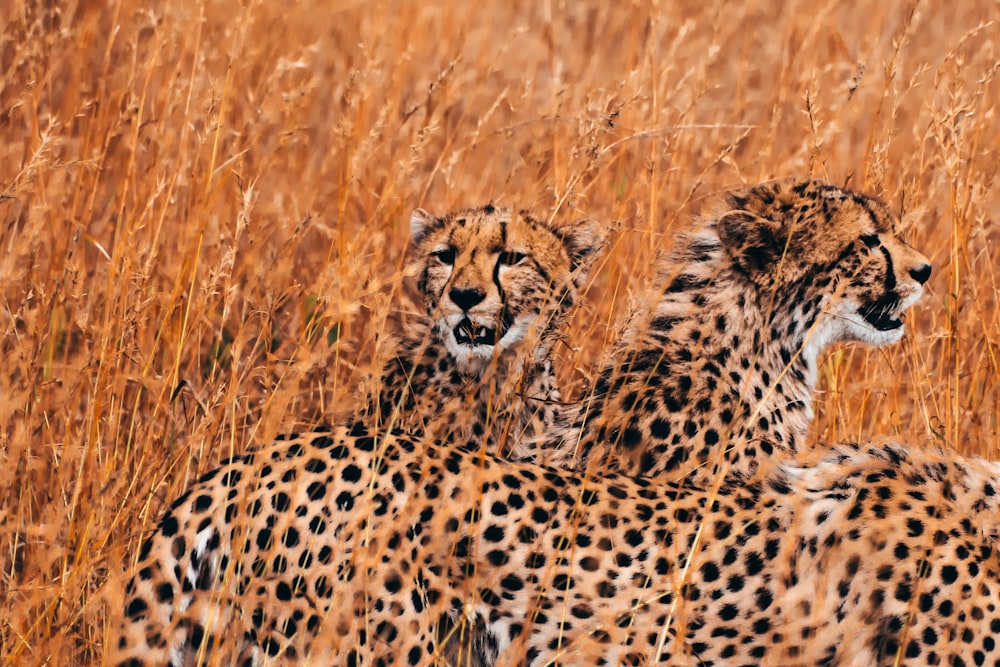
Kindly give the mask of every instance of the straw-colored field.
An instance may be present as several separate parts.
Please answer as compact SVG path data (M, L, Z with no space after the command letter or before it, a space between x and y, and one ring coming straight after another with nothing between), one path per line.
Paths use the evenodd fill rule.
M121 602L123 573L166 502L215 462L287 429L317 422L352 402L398 312L407 310L400 270L410 211L499 202L563 220L588 215L618 227L559 360L570 390L592 375L632 297L649 284L652 263L701 210L728 188L778 177L810 175L882 196L911 223L904 235L935 265L927 295L910 316L905 342L884 351L842 347L823 366L815 436L822 441L888 435L916 445L939 444L973 455L1000 458L1000 5L991 0L939 3L650 1L340 2L36 2L9 0L0 12L0 614L0 661L18 664L80 665L99 661L108 635L109 609Z

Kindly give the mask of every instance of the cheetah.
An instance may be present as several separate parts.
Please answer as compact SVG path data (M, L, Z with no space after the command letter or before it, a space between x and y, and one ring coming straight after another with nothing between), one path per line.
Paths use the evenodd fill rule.
M892 664L913 622L890 603L879 616L885 592L863 601L866 589L845 584L851 576L869 582L892 573L891 558L905 559L910 549L939 564L945 584L955 584L948 554L916 540L888 551L886 537L903 525L917 539L928 516L981 524L992 506L989 465L888 447L844 447L814 466L762 460L762 470L726 476L719 486L706 486L649 468L637 478L618 471L574 473L527 463L509 463L467 447L360 426L296 436L222 465L174 504L142 551L115 650L124 665L152 656L152 663L182 664L189 651L236 649L248 660L314 658L347 664L420 664L433 661L467 664L468 660L574 664L643 663L659 660L710 664L772 660L780 664ZM901 314L919 294L888 294L882 302L854 303L854 311L885 336L901 336ZM925 625L924 639L956 633L990 643L979 630L936 617ZM995 533L987 533L982 543L964 543L964 555L979 549L973 567L987 569ZM933 502L916 503L929 476L937 481ZM865 247L885 247L884 229L859 239ZM928 664L957 653L947 646L926 652ZM932 590L946 601L956 588L943 585ZM891 479L872 499L866 485ZM887 515L884 501L900 499L895 515ZM911 462L906 483L895 483L905 462ZM238 633L219 643L219 627ZM830 595L815 595L816 581L828 587ZM755 262L763 250L745 246ZM971 468L981 469L977 478L963 478ZM882 560L864 561L869 552L880 553ZM903 569L901 586L914 586ZM906 657L920 651L906 643Z
M764 664L803 665L982 664L1000 659L995 637L1000 630L999 469L995 464L890 444L833 449L821 461L789 463L765 460L750 478L732 474L710 489L685 480L611 473L587 476L398 433L380 433L359 425L295 435L222 464L172 504L141 551L138 569L127 587L125 618L111 647L111 665L188 664L197 656L225 662L235 654L247 664L292 663L390 665L467 664L460 642L473 628L454 623L455 612L489 623L496 664L638 665L643 664ZM266 606L286 605L287 616L277 628L258 604L263 590Z
M688 478L705 485L727 474L748 477L765 457L789 459L801 452L811 421L819 358L825 349L839 342L854 340L881 347L898 340L904 333L903 313L918 300L932 269L925 258L896 236L897 217L879 200L817 181L779 181L729 193L723 211L701 222L666 263L660 283L645 306L633 313L611 361L604 367L586 400L571 414L560 416L554 435L535 449L547 453L550 464L574 466L577 471L608 470L639 476ZM492 664L489 647L496 644L486 624L474 631L473 646L485 647L474 659L479 664Z
M802 450L811 420L819 359L823 351L840 342L853 340L880 347L899 340L904 334L903 313L918 300L932 271L927 259L896 235L897 216L877 199L817 181L780 181L729 194L723 211L699 224L669 263L650 305L633 315L614 359L603 369L587 399L565 420L569 425L550 449L575 451L578 470L594 467L636 475L681 474L709 477L721 470L749 476L762 457L790 457Z
M402 429L412 434L427 433L437 438L479 443L511 456L530 457L524 447L506 453L507 444L527 442L555 428L560 396L552 364L552 346L560 337L563 322L577 300L578 290L606 238L602 227L588 218L557 226L540 220L527 213L489 205L479 208L458 210L439 218L419 208L411 216L407 271L415 275L428 319L408 325L393 357L389 359L360 418Z

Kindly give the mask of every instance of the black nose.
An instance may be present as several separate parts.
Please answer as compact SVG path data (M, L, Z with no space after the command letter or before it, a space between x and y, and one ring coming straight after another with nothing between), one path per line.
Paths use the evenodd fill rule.
M464 311L467 311L485 299L485 293L473 288L467 289L452 288L449 293L451 300Z
M921 267L909 270L909 273L913 279L922 284L928 280L933 269L929 263L925 263Z

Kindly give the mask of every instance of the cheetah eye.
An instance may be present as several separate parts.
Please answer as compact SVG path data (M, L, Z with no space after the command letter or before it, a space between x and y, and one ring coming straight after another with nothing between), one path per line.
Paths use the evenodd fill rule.
M860 240L869 248L874 248L880 245L880 239L878 235L861 235Z
M506 252L502 252L499 257L499 264L510 266L515 266L521 263L526 258L526 254L512 251L508 251Z
M456 257L456 252L454 248L449 248L433 252L430 254L443 264L448 265L453 265Z

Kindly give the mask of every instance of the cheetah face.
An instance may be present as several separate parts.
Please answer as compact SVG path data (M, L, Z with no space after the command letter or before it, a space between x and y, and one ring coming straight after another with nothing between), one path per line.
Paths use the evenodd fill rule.
M419 288L425 300L425 306L447 350L462 367L481 366L508 352L517 351L526 340L538 341L538 348L547 349L563 316L575 300L576 289L597 250L603 243L603 235L594 223L587 220L558 228L505 208L486 206L481 208L458 211L440 218L418 209L411 218L411 255L419 274Z
M830 314L834 316L834 327L838 340L854 340L874 345L883 345L898 341L904 334L904 312L922 296L924 285L931 275L931 266L922 255L890 233L863 234L856 243L857 260L847 262L848 270L842 295L831 303Z
M786 315L811 328L812 343L820 349L841 341L858 341L878 346L898 341L904 333L903 313L919 299L932 271L927 259L899 238L895 231L897 216L879 200L823 183L808 181L757 186L745 194L729 196L731 209L718 219L719 237L734 267L776 306L776 316Z

